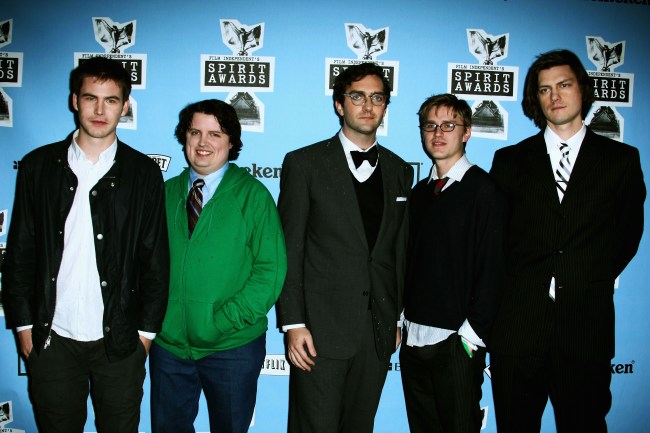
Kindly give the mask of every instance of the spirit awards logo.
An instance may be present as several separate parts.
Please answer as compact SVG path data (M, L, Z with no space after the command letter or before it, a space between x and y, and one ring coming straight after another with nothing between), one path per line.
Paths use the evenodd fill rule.
M624 64L625 41L613 43L607 42L598 36L586 36L587 51L589 58L598 69L597 71L588 71L594 87L595 104L587 117L586 122L595 132L619 141L623 141L624 120L615 107L632 107L633 97L634 74L614 72L614 69Z
M275 57L264 57L251 55L263 47L264 41L264 23L245 25L234 19L221 19L220 24L222 43L231 50L232 55L201 54L201 92L229 92L226 101L236 109L243 131L264 132L264 104L256 97L255 92L272 92L274 85L274 73Z
M13 114L12 105L13 101L4 89L8 87L22 87L23 53L13 52L6 52L0 51L0 126L9 127L13 127ZM0 50L12 42L13 26L13 19L0 22Z
M10 428L6 428L6 425L14 421L13 416L12 401L7 401L5 402L0 402L0 432L5 433L25 433L25 431L17 429Z
M460 98L475 101L472 107L472 132L473 136L497 139L507 140L508 114L498 101L517 101L518 67L496 65L508 56L509 34L495 35L487 34L483 29L467 29L467 35L469 51L477 60L479 64L448 63L448 92L454 94Z
M346 36L347 46L356 54L356 59L338 58L325 58L325 64L326 68L325 73L325 95L332 95L334 82L336 78L339 74L350 66L368 62L376 64L382 68L384 76L388 81L392 89L391 97L397 96L398 90L399 61L377 60L378 56L388 51L388 46L389 28L387 27L375 30L367 28L363 25L358 23L345 23L344 26ZM378 135L386 136L388 132L388 110L377 132Z
M74 52L74 59L75 65L82 63L89 58L99 56L110 58L119 61L129 74L131 81L132 89L137 90L146 88L147 55L126 53L123 52L135 44L136 24L135 20L124 23L114 22L110 17L93 17L92 22L95 39L100 46L104 49L104 53L90 53ZM121 117L118 127L124 129L137 130L137 102L131 94L129 108L125 116Z

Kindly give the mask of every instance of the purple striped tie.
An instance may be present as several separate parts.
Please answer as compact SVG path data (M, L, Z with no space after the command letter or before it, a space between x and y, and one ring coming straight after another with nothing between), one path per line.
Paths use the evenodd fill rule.
M203 179L198 179L194 181L194 182L192 187L189 192L187 203L188 221L189 237L191 237L194 229L198 221L202 208L203 200L202 189L205 183Z

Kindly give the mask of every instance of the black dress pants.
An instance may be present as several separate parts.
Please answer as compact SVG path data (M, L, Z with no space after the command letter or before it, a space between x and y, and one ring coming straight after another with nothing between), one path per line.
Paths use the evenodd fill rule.
M554 410L557 433L607 433L607 427L605 418L611 406L612 399L610 389L611 376L610 362L580 363L563 358L560 354L551 351L545 356L508 356L492 353L490 367L498 433L539 433L541 428L541 419L549 398Z
M485 367L485 349L481 348L470 358L463 347L460 336L453 334L445 340L436 344L419 347L408 346L403 342L400 352L400 366L410 433L480 433L483 415L480 407L480 402L482 395L483 371Z

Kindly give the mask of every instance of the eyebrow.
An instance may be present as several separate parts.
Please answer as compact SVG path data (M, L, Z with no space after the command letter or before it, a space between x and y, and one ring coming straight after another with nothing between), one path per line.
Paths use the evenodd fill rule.
M354 93L361 94L365 96L371 96L377 94L384 95L386 94L382 91L375 91L371 93L368 95L365 91L359 90L352 90L352 89L345 93Z

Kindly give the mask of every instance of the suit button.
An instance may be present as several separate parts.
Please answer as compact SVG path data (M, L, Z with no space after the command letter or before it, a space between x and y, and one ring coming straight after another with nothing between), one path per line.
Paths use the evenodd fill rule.
M105 287L109 284L105 281L102 281L100 285L102 286L100 287Z
M369 295L369 291L365 290L367 291L363 291L362 294L363 296L367 296Z
M110 327L106 326L105 328L104 326L104 330L106 333L110 332Z

